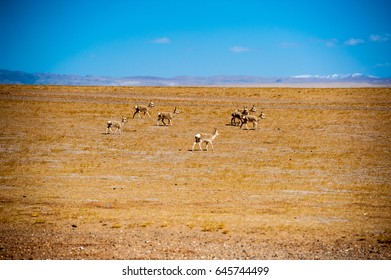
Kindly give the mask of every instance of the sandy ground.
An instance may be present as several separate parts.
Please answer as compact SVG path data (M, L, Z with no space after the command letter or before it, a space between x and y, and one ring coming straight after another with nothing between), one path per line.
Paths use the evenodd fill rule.
M300 88L98 87L13 86L0 87L0 259L391 259L391 88L324 89ZM259 122L259 129L249 130L230 125L231 113L236 109L254 105L265 114L267 118ZM213 151L191 151L195 133L211 133L216 126L220 135L215 139ZM120 120L123 115L129 119L121 134L105 134L107 119ZM181 112L174 117L172 126L156 125L157 112L173 110L176 106ZM132 118L135 104L147 105L150 100L157 106L151 110L151 118Z

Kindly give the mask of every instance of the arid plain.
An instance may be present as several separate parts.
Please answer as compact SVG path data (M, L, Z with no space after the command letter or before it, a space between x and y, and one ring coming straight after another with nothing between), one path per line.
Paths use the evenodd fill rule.
M16 86L0 85L0 259L391 259L391 88L253 88L191 87L110 87ZM258 130L246 130L229 124L233 110L254 105L267 116L260 121ZM214 140L214 151L191 151L195 133L203 132L212 133L216 126L220 135ZM176 106L181 112L174 117L172 126L155 125L158 111L173 111ZM120 120L123 115L129 119L121 134L105 134L108 119ZM132 118L135 104L147 105L149 101L155 102L150 118Z

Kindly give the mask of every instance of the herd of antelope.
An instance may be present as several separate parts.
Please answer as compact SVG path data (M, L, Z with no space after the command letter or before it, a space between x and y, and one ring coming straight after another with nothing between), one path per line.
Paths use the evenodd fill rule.
M259 116L255 115L257 110L254 104L249 111L245 106L243 110L236 109L231 115L231 126L240 126L240 130L244 124L247 130L249 130L248 125L250 123L252 124L254 130L258 128L258 123L261 119L265 119L265 115L262 111ZM204 142L206 143L206 150L207 152L210 144L213 151L213 142L215 138L219 135L217 128L215 128L213 134L207 133L197 133L191 150L193 151L197 143L200 150L203 151L201 144ZM107 123L106 134L110 133L114 134L118 132L121 134L123 126L128 122L127 117L122 117L121 121L109 120ZM175 106L174 112L158 112L157 117L156 126L158 126L160 120L164 126L171 126L174 115L179 114L179 110ZM151 117L148 111L156 105L152 101L147 105L137 105L134 107L135 111L133 115L134 119L136 115L140 118L148 116L150 119ZM115 128L115 131L112 130ZM166 124L165 119L167 122Z
M242 111L238 110L236 110L230 115L232 116L231 121L231 125L235 126L240 125L241 129L244 123L248 131L249 127L248 129L248 123L252 123L254 129L258 128L258 121L266 118L263 112L258 116L251 114L255 114L257 110L255 106L254 104L253 106L249 111L246 106Z

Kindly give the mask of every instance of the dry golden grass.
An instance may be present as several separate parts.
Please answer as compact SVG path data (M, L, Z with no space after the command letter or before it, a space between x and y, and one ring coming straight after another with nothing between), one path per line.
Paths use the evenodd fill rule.
M176 231L224 236L237 236L244 242L261 237L269 241L278 236L279 242L323 239L326 244L345 237L347 245L355 247L357 240L364 239L372 248L381 246L377 251L349 257L356 258L390 258L391 226L391 146L391 89L313 89L279 88L89 87L23 86L0 86L0 127L0 231L11 228L21 230L25 228L38 232L44 229L53 229L65 235L71 224L88 232L94 229L113 238L120 231L148 230L166 232ZM266 119L259 122L260 130L241 130L230 125L230 115L235 109L254 105L266 114ZM221 134L215 139L213 152L190 152L194 137L197 132L212 132L216 126ZM109 119L120 119L122 115L130 118L121 135L105 135L106 123ZM146 104L151 100L155 102L151 119L132 119L134 104ZM176 106L181 112L173 118L173 127L155 126L157 111L172 111ZM7 254L8 243L1 245L0 258L26 258L16 252ZM305 256L282 256L286 258L312 258L309 248ZM95 255L91 258L107 258L107 255ZM154 258L168 258L164 253ZM199 258L197 254L188 253L190 257ZM325 258L325 252L317 253ZM51 258L63 258L54 254Z

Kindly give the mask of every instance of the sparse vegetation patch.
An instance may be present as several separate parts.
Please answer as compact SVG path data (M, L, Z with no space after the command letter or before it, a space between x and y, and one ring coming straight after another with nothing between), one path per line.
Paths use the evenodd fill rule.
M273 88L97 87L15 86L1 85L0 90L0 237L0 259L214 259L391 259L391 202L390 198L391 166L391 88L321 89ZM240 128L241 116L232 121L234 110L253 107L267 118L258 119L255 130L248 118L249 130ZM127 119L126 125L118 124L122 133L109 133L107 120L112 120L111 127L115 131L114 120L121 121L122 116ZM155 124L160 112L170 112L164 120L172 119L172 125ZM211 142L209 151L198 152L197 138ZM181 113L173 115L173 108L178 108ZM202 132L212 133L203 138ZM219 136L211 138L217 130Z

